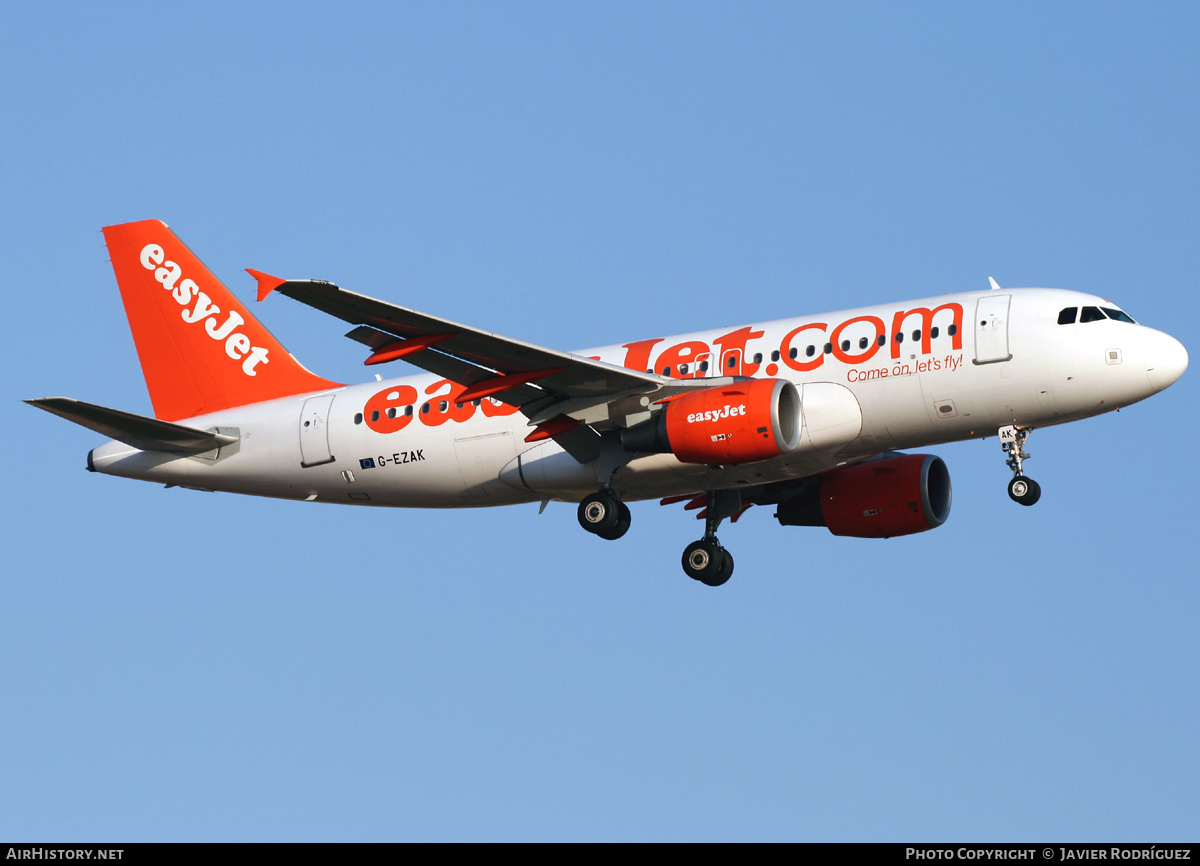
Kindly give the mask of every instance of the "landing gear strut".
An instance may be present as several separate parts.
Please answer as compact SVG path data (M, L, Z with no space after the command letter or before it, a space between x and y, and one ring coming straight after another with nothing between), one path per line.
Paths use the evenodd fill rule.
M1008 485L1008 494L1013 501L1025 506L1031 506L1039 500L1041 493L1040 485L1023 474L1023 461L1031 456L1024 451L1024 445L1031 432L1031 429L1020 429L1010 425L999 429L999 435L1003 450L1008 456L1006 463L1015 475Z
M606 540L615 540L623 536L631 526L631 514L629 508L619 499L614 491L607 487L582 499L578 509L578 519L581 526L586 530Z
M688 576L709 586L719 586L725 583L733 573L734 567L733 556L720 545L715 532L723 519L739 514L743 507L741 495L738 491L708 491L705 518L706 524L704 537L687 546L682 557L683 570Z

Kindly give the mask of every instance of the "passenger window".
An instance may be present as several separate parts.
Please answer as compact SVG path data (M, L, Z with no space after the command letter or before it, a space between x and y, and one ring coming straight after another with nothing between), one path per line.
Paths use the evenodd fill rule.
M753 359L753 363L757 365L762 363L763 357L761 353L755 353Z
M701 361L699 365L699 369L702 373L707 371L709 365L707 360Z
M1082 308L1080 319L1080 323L1087 323L1104 320L1105 317L1098 307L1090 306L1086 306Z
M379 411L377 409L371 413L371 422L375 422L379 421L380 415Z
M809 345L806 349L806 356L811 357L815 355L815 346Z
M780 359L780 354L778 350L774 350L771 354L771 358L772 362L778 362Z
M430 403L424 403L421 407L421 414L427 414L430 410Z
M902 343L904 338L902 332L897 332L895 335L895 343Z
M796 359L798 355L798 350L795 346L789 349L789 359Z
M952 337L956 334L958 329L956 324L951 324L947 329L948 335Z
M868 338L862 337L859 341L858 345L860 350L866 349L869 344Z
M850 347L850 340L843 340L841 344L841 348L843 352L848 352Z
M735 368L737 364L737 356L733 355L729 355L727 363L727 367L731 369Z
M919 329L912 332L912 338L913 342L919 342L921 337L921 332Z
M357 425L363 422L363 413L357 413L354 417L354 423Z
M1061 310L1058 316L1058 324L1061 325L1075 324L1078 307L1069 307Z
M1102 308L1104 313L1111 319L1132 324L1137 324L1134 320L1122 311L1114 308Z
M879 346L882 347L886 344L886 336L883 334L879 334L877 341Z
M397 411L395 407L390 407L387 411L387 415L389 419L396 419Z
M413 414L413 406L408 404L405 408L405 416L410 418Z
M679 366L679 371L681 375L685 375L688 370L688 365L685 363L681 363Z
M439 412L446 412L448 408L448 401L444 400L439 402Z
M931 328L930 335L931 339L936 339L939 335L939 328L935 326Z
M823 348L823 351L826 355L832 352L832 344L826 343Z
M661 375L668 378L671 374L672 369L669 365L662 368Z

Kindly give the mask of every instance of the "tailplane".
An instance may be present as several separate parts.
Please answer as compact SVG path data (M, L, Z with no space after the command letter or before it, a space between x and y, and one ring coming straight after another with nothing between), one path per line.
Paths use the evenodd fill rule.
M198 454L236 443L236 437L217 432L200 430L64 397L49 397L25 402L136 448L146 451L159 451L176 454Z
M161 221L148 220L103 228L105 238L156 417L170 422L228 408L301 393L340 386L305 369Z

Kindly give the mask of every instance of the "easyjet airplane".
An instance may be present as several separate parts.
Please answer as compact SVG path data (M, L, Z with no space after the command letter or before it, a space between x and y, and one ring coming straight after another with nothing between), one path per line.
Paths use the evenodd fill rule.
M473 507L556 500L577 502L581 527L605 540L619 539L630 527L629 501L655 499L700 510L705 535L684 549L683 569L708 586L726 582L734 560L716 539L718 526L753 505L772 505L781 525L825 526L836 535L883 538L925 531L946 522L952 501L949 474L941 458L898 450L998 434L1012 474L1008 495L1023 506L1036 503L1041 488L1023 472L1024 444L1032 429L1090 417L1140 401L1172 384L1188 367L1185 347L1167 334L1139 325L1116 305L1092 295L1048 288L980 291L632 342L574 353L544 348L357 294L318 280L285 280L252 270L260 302L275 291L352 324L347 336L367 347L367 366L403 359L426 373L350 386L326 380L300 365L169 229L157 220L103 229L156 417L152 418L56 396L28 402L112 438L88 453L88 470L189 488L343 504L403 507Z

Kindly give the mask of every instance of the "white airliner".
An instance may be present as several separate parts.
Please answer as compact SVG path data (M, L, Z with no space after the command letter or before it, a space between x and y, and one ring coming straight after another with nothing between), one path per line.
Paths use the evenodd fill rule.
M426 373L352 386L325 380L302 367L169 229L157 220L106 227L104 233L156 416L150 418L57 396L27 402L112 438L88 453L89 470L190 488L344 504L402 507L474 507L554 500L577 502L581 527L609 541L625 534L632 520L626 501L657 499L701 510L706 532L682 554L685 574L708 585L722 585L733 572L733 559L715 537L720 523L754 505L773 505L781 525L825 526L836 535L889 538L941 526L950 512L951 486L946 466L936 455L900 454L899 450L998 434L1013 474L1008 495L1023 506L1037 502L1041 488L1022 472L1029 431L1126 407L1169 386L1187 369L1188 352L1170 335L1140 325L1114 304L1092 295L1054 289L992 289L635 342L572 353L536 346L347 291L325 281L279 279L254 270L260 301L275 291L353 324L347 336L369 348L368 366L403 359Z

